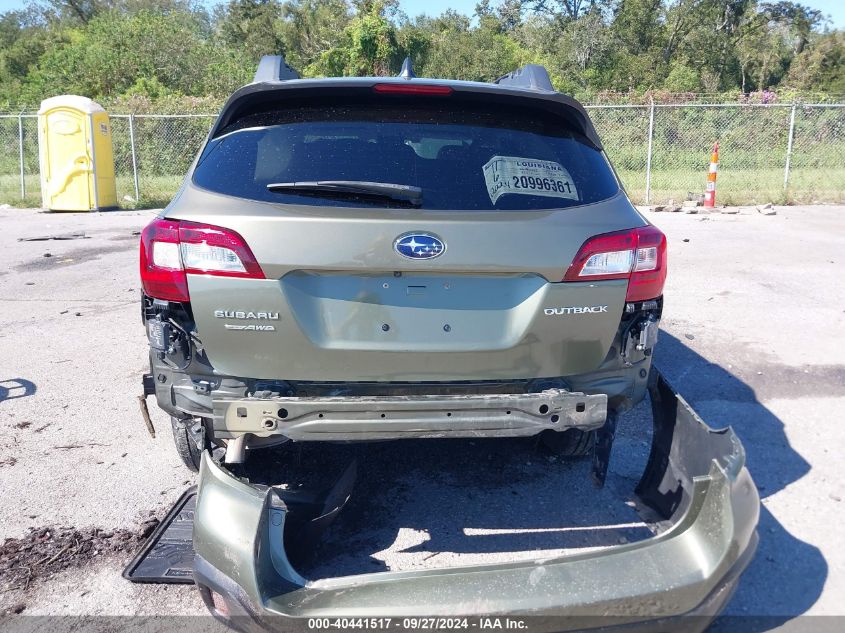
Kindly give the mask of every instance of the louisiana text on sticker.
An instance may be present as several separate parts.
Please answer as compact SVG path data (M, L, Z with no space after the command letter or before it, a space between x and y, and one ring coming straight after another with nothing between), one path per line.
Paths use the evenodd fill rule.
M493 156L482 168L490 200L495 203L501 195L516 194L563 198L575 200L579 199L578 191L568 171L557 162L509 156Z

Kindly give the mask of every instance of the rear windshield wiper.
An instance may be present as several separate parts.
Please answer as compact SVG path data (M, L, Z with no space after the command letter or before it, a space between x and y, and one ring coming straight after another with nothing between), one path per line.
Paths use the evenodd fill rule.
M267 184L267 190L274 192L342 198L348 199L371 198L402 202L414 206L420 206L422 199L422 188L414 186L390 183L359 181L333 180L323 180L321 181L307 181Z

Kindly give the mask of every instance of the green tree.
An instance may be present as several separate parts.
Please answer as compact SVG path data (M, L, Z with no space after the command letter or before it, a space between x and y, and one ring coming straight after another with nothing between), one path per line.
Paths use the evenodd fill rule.
M26 89L33 100L63 92L80 94L100 98L120 95L132 88L140 90L139 78L145 80L149 86L155 85L157 91L166 90L171 93L201 95L206 93L206 67L221 57L221 49L212 44L206 30L207 25L193 13L176 12L168 14L146 11L130 15L115 10L96 15L86 26L64 31L65 42L49 49L39 60L37 69L27 76Z
M698 72L682 63L676 62L672 67L667 77L664 85L666 89L675 93L688 92L698 92L701 88L701 78Z
M31 0L25 9L0 14L0 109L34 105L43 97L70 91L106 100L129 99L120 103L172 105L186 96L220 99L252 77L260 55L280 53L303 75L382 75L398 73L402 58L411 55L418 75L489 81L525 63L544 63L556 88L588 97L604 91L643 93L648 90L692 91L749 90L782 86L797 90L842 91L843 32L824 32L825 22L821 13L794 0L479 0L472 17L453 11L410 19L399 10L398 0L228 0L210 16L202 0Z
M359 12L344 29L340 36L338 44L322 53L318 59L306 69L308 75L382 76L395 73L400 62L400 51L396 35L396 28L386 17L384 3L379 0L360 3Z
M611 80L610 87L619 90L647 89L656 87L662 79L659 66L664 34L662 25L663 11L663 0L621 0L616 9L611 30L614 44L606 74Z
M227 4L219 8L216 15L218 33L225 45L234 50L240 50L247 58L257 62L262 55L285 54L285 44L280 24L282 16L282 5L276 0L231 0Z
M34 69L37 61L46 51L52 43L53 36L47 30L41 20L41 16L38 11L31 9L10 12L0 15L0 84L7 88L12 83L18 84Z
M79 23L86 24L98 13L102 10L107 10L109 7L107 0L48 0L48 4L56 13L59 17L72 21L78 21Z
M470 21L463 16L452 13L447 13L432 23L432 43L424 69L425 75L430 76L479 81L491 81L524 64L536 59L514 39L507 34L498 18L493 15L483 15L479 18L477 26L471 26Z
M300 72L304 72L307 68L312 67L322 55L337 45L339 38L351 20L349 5L343 0L290 0L282 5L283 22L279 25L287 62Z
M566 20L575 20L594 10L601 10L606 8L612 4L609 0L528 0L525 5L535 11L560 16Z
M814 91L825 91L839 95L845 94L845 32L839 30L819 36L811 36L806 47L792 62L786 82L788 86L801 90Z
M501 28L504 32L512 32L519 28L522 24L523 4L522 0L502 0L495 13L499 21Z
M74 24L87 24L98 14L110 11L119 11L132 14L144 11L149 11L163 13L182 12L205 13L199 0L47 0L42 4L49 9L55 18Z
M808 7L796 2L780 0L782 1L763 3L760 8L762 13L766 14L772 21L782 24L788 28L793 50L796 55L802 53L814 30L825 21L821 11Z
M622 46L632 55L648 55L653 58L657 58L655 54L663 36L662 22L663 16L663 0L621 0L615 12L613 23L613 33L616 40Z

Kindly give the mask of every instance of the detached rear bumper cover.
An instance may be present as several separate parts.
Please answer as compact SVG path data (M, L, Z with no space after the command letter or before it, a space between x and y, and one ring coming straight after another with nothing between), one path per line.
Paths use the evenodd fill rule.
M297 441L374 440L416 437L478 437L534 435L545 429L562 430L566 428L589 430L601 427L607 416L607 396L603 394L587 395L559 389L550 389L538 393L516 394L341 397L293 397L218 399L214 401L215 437L228 437L248 433L260 436L280 434Z
M745 465L744 449L731 429L713 430L655 372L650 387L655 419L655 434L648 465L637 490L643 509L660 528L657 535L647 540L567 557L457 568L379 573L311 581L302 578L289 563L282 544L287 508L273 490L260 490L237 480L204 456L195 518L196 582L211 608L211 590L223 597L231 615L242 615L269 625L283 624L275 616L302 617L324 616L487 615L543 615L570 616L565 620L555 620L554 626L577 629L597 627L596 616L609 617L615 625L688 615L713 616L723 608L756 547L760 497Z

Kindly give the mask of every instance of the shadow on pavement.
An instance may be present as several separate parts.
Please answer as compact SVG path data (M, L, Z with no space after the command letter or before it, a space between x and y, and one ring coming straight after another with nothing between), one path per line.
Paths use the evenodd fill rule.
M279 466L270 466L280 481L290 481L285 470L308 470L325 475L335 465L354 456L359 460L359 476L349 504L326 534L314 560L300 570L312 579L397 569L434 568L549 556L644 539L652 534L629 503L646 461L651 439L651 414L646 402L621 418L606 487L600 490L591 485L589 460L565 461L549 455L532 439L442 440L411 440L358 445L294 445L279 449ZM752 388L722 367L706 359L664 331L657 349L656 366L711 427L730 422L746 448L749 469L764 499L803 477L811 466L788 444L783 423L758 400ZM766 631L807 611L819 598L829 570L820 550L790 534L764 506L761 511L759 548L722 620L714 624L716 630Z
M590 482L590 460L564 461L550 454L532 438L511 439L443 440L408 440L356 446L352 449L359 462L358 477L351 501L327 534L314 560L302 571L311 578L356 574L393 569L452 566L544 556L583 548L607 546L649 538L651 532L618 491L619 486L632 492L636 481L619 478L600 491ZM326 459L329 451L323 447L319 459ZM313 458L303 453L303 463Z
M12 379L0 380L0 402L24 397L34 395L37 389L36 385L31 381L21 378L10 378Z
M718 426L714 419L729 421L746 449L748 466L763 501L759 525L760 543L756 556L744 574L736 594L726 611L726 618L714 624L713 631L762 631L775 627L808 610L820 597L828 572L828 565L819 549L790 534L766 508L765 500L806 475L812 467L790 445L785 433L783 422L759 402L752 388L727 370L701 356L671 335L662 330L656 353L656 364L675 388L711 426Z

